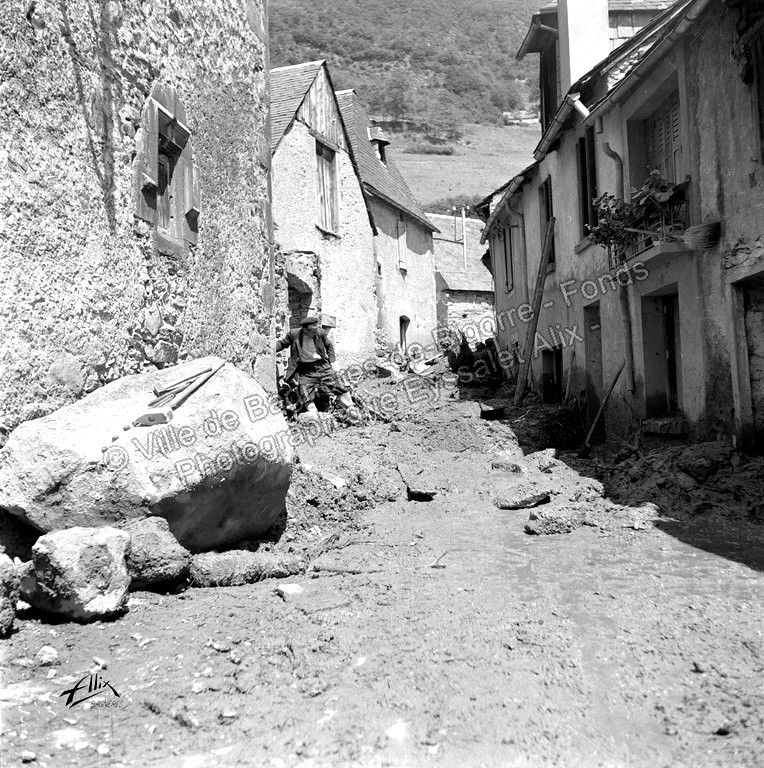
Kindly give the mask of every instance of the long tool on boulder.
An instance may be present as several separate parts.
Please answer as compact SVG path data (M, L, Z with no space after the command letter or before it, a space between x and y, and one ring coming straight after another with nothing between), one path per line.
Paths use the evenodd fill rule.
M187 377L173 385L160 390L163 394L149 404L149 410L134 420L131 426L148 426L167 423L172 420L174 411L213 376L225 364L225 360L215 367L203 370L191 377Z
M627 362L624 360L616 373L604 398L600 406L586 438L584 445L577 455L577 458L587 458L591 452L591 439L614 389L617 382Z

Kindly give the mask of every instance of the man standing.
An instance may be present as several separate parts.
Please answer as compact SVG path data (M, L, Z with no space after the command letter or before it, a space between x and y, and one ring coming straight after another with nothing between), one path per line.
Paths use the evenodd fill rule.
M334 346L327 333L319 328L317 316L309 316L302 320L300 329L292 329L276 342L276 351L279 352L286 348L290 348L290 358L285 377L289 381L293 376L297 376L301 399L309 413L316 414L317 410L314 401L319 387L323 386L338 396L340 404L353 420L357 419L358 415L349 392L332 366L335 360Z

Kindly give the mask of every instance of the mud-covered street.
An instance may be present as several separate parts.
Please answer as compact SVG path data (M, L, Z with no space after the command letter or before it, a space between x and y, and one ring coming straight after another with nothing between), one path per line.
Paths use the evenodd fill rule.
M446 392L401 409L394 422L340 430L302 448L292 487L286 527L260 548L303 559L307 570L290 577L212 589L189 588L177 594L134 592L124 618L90 624L54 623L30 611L17 618L17 631L4 646L3 736L6 765L54 766L421 766L757 766L764 748L762 632L762 527L752 516L706 512L693 516L656 516L654 507L617 507L587 496L595 483L572 452L555 460L517 443L512 422L525 417L511 412L501 421L482 420L477 402ZM531 477L536 471L553 482L552 501L576 492L591 514L571 532L541 536L525 533L529 509L500 510L493 501L512 458ZM95 671L116 690L69 708L61 694ZM405 461L436 492L432 501L409 500L398 465ZM36 656L44 645L56 649L54 661Z

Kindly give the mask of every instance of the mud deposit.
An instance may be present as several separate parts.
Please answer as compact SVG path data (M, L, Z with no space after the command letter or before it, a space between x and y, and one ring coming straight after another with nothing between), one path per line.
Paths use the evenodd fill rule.
M637 522L590 502L600 512L568 534L529 537L524 531L529 509L500 510L493 503L497 456L527 465L508 419L481 421L477 402L443 391L436 398L401 407L393 423L341 430L301 449L286 520L262 548L304 556L309 565L301 576L237 587L188 590L176 595L134 592L128 613L117 621L87 625L57 624L31 613L17 619L17 632L3 644L3 765L200 767L471 766L649 767L760 766L764 752L764 661L762 657L763 529L748 507L715 518L711 486L691 517ZM585 465L573 470L562 462L546 471L552 493L592 487ZM71 708L61 694L93 671L115 688ZM412 474L435 493L430 501L412 500L403 478ZM35 656L45 644L57 649L58 659L46 666ZM630 480L629 505L656 500L638 494Z

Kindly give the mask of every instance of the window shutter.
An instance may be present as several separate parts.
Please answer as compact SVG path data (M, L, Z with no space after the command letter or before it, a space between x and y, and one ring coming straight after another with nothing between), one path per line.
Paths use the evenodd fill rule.
M137 182L137 202L135 209L138 217L152 224L156 222L156 197L158 186L158 126L157 103L151 98L147 98L141 119L141 137L136 158Z
M667 99L650 119L648 123L648 163L651 169L656 169L660 171L661 175L672 181L679 181L682 171L681 125L678 94L674 93Z

